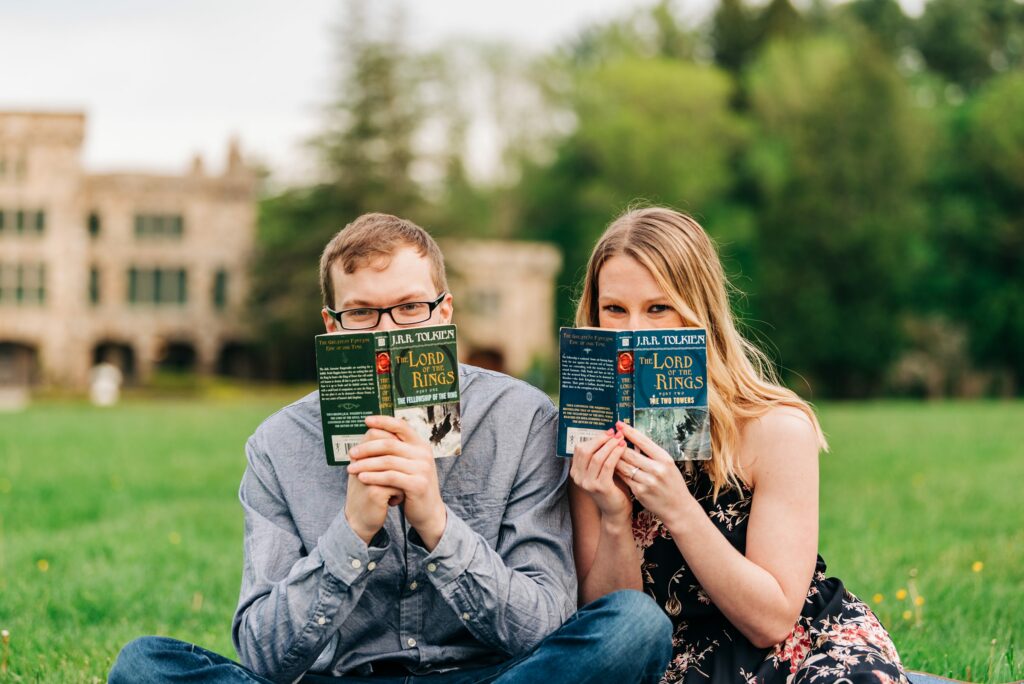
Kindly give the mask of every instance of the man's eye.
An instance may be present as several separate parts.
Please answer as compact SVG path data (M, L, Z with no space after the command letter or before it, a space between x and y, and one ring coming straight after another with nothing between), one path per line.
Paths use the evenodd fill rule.
M351 309L353 310L346 311L344 315L354 318L367 318L374 315L375 311L371 309Z
M416 312L422 307L422 303L407 303L400 306L399 308L401 312Z

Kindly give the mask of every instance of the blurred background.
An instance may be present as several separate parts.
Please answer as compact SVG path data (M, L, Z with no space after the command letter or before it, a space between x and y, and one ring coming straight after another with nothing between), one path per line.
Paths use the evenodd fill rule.
M187 2L0 2L0 628L8 631L0 653L0 680L83 681L102 679L120 645L142 633L166 633L233 655L228 630L239 583L241 518L235 498L245 438L267 414L313 388L312 336L321 332L318 255L333 233L364 211L384 211L412 219L438 236L448 260L463 360L509 372L552 392L557 390L556 330L571 322L575 291L594 240L617 214L638 202L670 205L695 215L716 241L733 283L733 306L746 334L774 359L788 385L817 404L834 452L822 459L822 553L839 576L878 611L910 666L974 681L1005 681L1021 677L1014 646L1024 621L1009 608L1021 598L1024 534L1015 504L1024 458L1024 5L1018 0L716 0L480 3L335 0Z

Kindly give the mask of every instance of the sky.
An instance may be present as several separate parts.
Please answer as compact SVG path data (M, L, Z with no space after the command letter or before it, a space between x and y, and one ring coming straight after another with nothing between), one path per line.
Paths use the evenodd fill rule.
M88 114L83 163L90 173L123 170L175 173L186 170L195 154L202 154L207 171L216 173L223 167L229 137L238 136L243 153L267 166L279 182L300 182L313 174L313 162L304 143L319 129L322 107L330 100L334 52L331 35L343 18L343 0L0 0L0 110L76 110ZM513 3L478 0L404 0L408 38L416 48L430 49L458 39L507 42L537 54L564 42L589 23L610 19L651 4L654 0L517 0ZM675 0L681 16L695 21L709 14L716 0ZM907 11L922 0L906 0Z
M322 106L330 99L334 50L331 30L343 20L343 0L0 0L0 110L78 110L88 114L82 163L89 172L128 170L176 173L187 168L194 154L202 154L207 171L216 173L223 167L229 137L238 136L244 153L262 161L278 178L298 178L310 172L311 162L303 142L318 130ZM408 38L417 47L432 48L458 38L507 41L537 53L558 44L590 22L614 17L644 4L635 0L518 0L514 3L493 3L476 0L406 0ZM693 7L709 7L711 0L687 1Z

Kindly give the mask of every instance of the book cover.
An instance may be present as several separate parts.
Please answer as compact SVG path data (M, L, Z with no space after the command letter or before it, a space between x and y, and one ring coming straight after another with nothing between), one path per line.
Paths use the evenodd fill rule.
M323 432L328 465L345 465L349 463L348 451L361 441L366 431L365 418L370 415L393 415L405 419L433 447L435 458L461 454L461 423L457 352L457 334L454 324L387 331L329 333L316 336L316 356Z
M627 331L586 328L563 328L560 333L559 455L571 456L576 445L609 429L619 420L633 424L659 444L676 460L706 460L711 456L710 421L707 406L706 335L704 330L691 328Z
M634 410L634 425L663 448L676 460L706 460L711 458L711 435L707 396L706 332L702 329L685 328L636 331L634 346L635 383Z
M456 329L455 325L443 325L390 331L391 375L394 399L394 415L404 419L433 447L435 459L461 454L461 428L460 395L457 355Z

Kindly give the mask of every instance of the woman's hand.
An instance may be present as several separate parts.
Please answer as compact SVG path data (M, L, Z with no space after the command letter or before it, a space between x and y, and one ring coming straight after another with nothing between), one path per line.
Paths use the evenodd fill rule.
M629 488L643 507L663 520L668 520L676 516L682 505L692 498L677 463L656 443L634 427L620 421L616 425L618 429L637 448L626 450L618 461L616 471L619 477Z
M616 468L626 450L626 444L621 432L615 432L610 429L604 434L576 445L571 463L570 476L577 487L586 492L594 501L603 517L614 519L628 519L632 513L632 506L627 487L615 477Z

